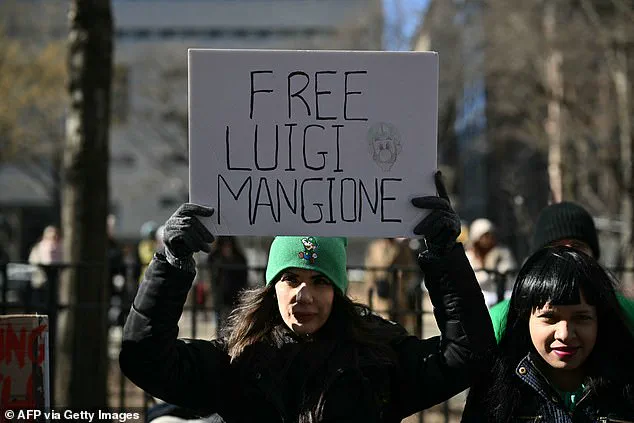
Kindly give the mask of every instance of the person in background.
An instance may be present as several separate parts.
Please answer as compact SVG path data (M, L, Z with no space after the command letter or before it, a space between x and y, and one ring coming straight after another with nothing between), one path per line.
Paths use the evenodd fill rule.
M538 249L526 262L518 274L509 305L507 324L489 373L485 375L471 388L463 414L462 423L548 422L576 423L589 422L634 422L634 335L628 328L628 323L617 300L614 279L590 256L575 248L560 245Z
M543 209L538 217L533 233L532 248L533 252L545 247L562 245L572 247L599 260L601 251L596 228L591 215L581 206L572 202L562 202L549 205ZM509 301L505 300L496 305L489 310L497 341L499 341L506 326L506 318L509 306ZM627 298L617 292L617 299L622 308L633 331L634 329L634 300Z
M51 284L55 284L58 280L59 268L55 266L63 263L63 248L60 231L55 225L48 225L43 231L41 239L32 247L28 259L29 263L38 266L31 277L32 301L37 306L41 306L47 301Z
M211 289L218 333L225 322L231 311L235 308L240 292L248 287L248 276L247 261L244 254L241 249L236 238L231 236L222 236L216 240L213 251L208 256L208 264L211 276Z
M408 292L412 281L418 272L407 269L413 267L415 263L411 251L406 243L393 238L384 238L372 241L367 248L364 265L365 269L364 276L364 292L373 292L370 300L372 310L383 317L399 323L411 331L413 330L414 317L409 307Z
M491 307L499 301L500 284L506 285L507 273L516 269L517 265L516 261L510 249L505 246L499 244L496 235L496 228L490 220L483 218L472 221L469 231L469 238L470 242L467 251L467 256L476 274L486 300L487 306ZM508 291L502 286L505 297L510 295L510 291Z
M141 226L140 231L141 240L138 246L138 257L141 268L141 277L144 274L156 251L158 246L156 236L159 226L155 221L147 221Z
M41 239L32 247L29 257L29 262L33 264L48 264L59 263L63 261L63 252L60 231L56 226L50 225L43 230Z

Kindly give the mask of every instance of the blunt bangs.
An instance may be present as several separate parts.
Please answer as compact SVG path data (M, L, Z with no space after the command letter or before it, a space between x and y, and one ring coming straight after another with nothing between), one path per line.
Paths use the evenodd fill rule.
M531 312L537 308L541 308L547 303L554 305L575 305L581 302L580 292L588 304L596 306L607 290L613 289L610 278L597 263L594 259L569 247L549 247L539 251L529 258L519 273L513 294L517 302L516 306L522 316L526 312Z

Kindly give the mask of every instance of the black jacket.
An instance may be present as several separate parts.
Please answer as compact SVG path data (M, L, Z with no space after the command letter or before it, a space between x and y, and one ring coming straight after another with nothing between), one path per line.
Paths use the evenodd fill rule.
M520 385L521 399L518 409L514 411L511 421L561 423L583 423L634 422L634 403L624 397L623 385L608 385L595 390L586 389L581 395L572 412L568 410L561 397L535 365L535 358L529 354L519 362L515 370L516 382ZM487 386L476 385L470 392L463 415L462 422L467 423L474 423L495 422L493 418L486 413L492 408L485 400Z
M326 383L323 404L323 422L396 422L411 414L439 403L466 389L481 370L485 358L495 344L492 327L480 289L462 248L459 244L450 254L434 263L421 263L441 335L424 341L409 335L401 327L368 313L366 318L375 320L377 325L393 325L392 336L386 339L397 357L396 364L390 367L366 358L363 351L341 339L319 339L313 343L300 340L284 327L276 327L274 335L275 342L255 344L230 364L224 340L177 340L179 318L194 276L169 265L163 256L157 254L147 270L125 326L120 361L121 369L128 378L149 393L167 402L196 410L202 415L218 412L227 422L296 422L302 398L312 395L304 374L311 372L310 352L329 353L327 365L317 371Z

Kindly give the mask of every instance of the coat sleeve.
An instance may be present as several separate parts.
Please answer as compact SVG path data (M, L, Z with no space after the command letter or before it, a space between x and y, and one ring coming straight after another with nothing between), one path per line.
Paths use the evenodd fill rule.
M218 411L230 389L228 385L231 381L229 359L222 341L185 340L177 339L179 321L187 295L195 275L171 266L163 256L157 253L148 267L135 299L124 327L122 345L119 357L121 370L130 380L150 394L172 404L188 408L205 415Z
M481 291L461 244L457 244L453 250L444 257L429 261L419 260L419 264L425 275L425 281L434 309L434 313L441 335L425 340L410 336L399 341L395 346L399 359L400 366L396 399L397 408L403 417L432 406L448 399L469 387L486 369L495 345L493 329Z

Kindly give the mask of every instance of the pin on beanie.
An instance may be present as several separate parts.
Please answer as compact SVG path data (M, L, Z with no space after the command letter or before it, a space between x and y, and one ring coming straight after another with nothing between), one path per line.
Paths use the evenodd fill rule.
M266 272L266 286L276 282L282 272L290 268L298 268L317 271L325 275L344 295L348 286L348 281L346 268L347 264L347 256L346 252L347 238L337 237L293 236L278 236L274 240L269 251L269 257Z
M573 239L581 241L588 245L597 259L600 257L600 250L596 228L592 217L584 208L577 204L570 202L561 202L549 206L542 210L538 218L535 228L533 239L533 251L557 241L565 239Z

